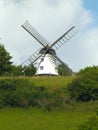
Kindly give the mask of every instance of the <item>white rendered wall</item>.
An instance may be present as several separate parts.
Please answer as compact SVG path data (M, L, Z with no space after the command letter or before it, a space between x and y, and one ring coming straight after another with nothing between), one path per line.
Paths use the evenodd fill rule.
M58 75L58 72L56 66L55 61L51 55L50 54L46 54L43 60L40 64L37 70L36 75Z

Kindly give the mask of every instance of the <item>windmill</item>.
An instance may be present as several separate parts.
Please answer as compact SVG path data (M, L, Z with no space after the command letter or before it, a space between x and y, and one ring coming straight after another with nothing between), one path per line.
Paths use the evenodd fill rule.
M23 64L27 64L31 65L37 62L38 62L37 70L35 75L53 75L57 76L58 74L57 63L58 61L64 65L65 64L56 54L56 50L60 48L63 44L73 37L77 32L76 28L75 27L75 26L72 27L60 37L54 42L51 44L43 37L38 33L28 21L26 21L22 26L26 31L42 45L42 46L43 47L38 50L33 54L25 61L24 62Z

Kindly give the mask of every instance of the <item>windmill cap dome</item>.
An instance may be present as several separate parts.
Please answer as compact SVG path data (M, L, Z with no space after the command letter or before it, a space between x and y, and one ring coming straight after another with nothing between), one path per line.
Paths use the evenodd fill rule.
M54 49L51 49L51 48L48 50L45 47L43 48L39 51L39 54L43 54L46 51L46 53L45 54L52 54L52 55L56 55L56 53ZM46 51L47 50L47 51Z

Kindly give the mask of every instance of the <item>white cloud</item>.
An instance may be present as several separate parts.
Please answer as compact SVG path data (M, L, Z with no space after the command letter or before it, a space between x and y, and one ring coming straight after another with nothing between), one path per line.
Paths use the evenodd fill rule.
M44 37L51 42L55 40L72 26L74 25L78 28L79 32L71 41L64 46L59 49L58 54L62 60L63 59L74 71L80 70L79 69L88 65L98 64L97 58L98 54L97 52L98 46L97 48L98 36L98 27L93 27L95 20L92 15L91 11L84 8L82 0L53 0L55 1L49 0L27 0L0 0L0 36L2 39L1 41L5 46L10 53L15 63L18 64L20 63L30 55L36 51L36 49L40 47L40 44L35 41L21 26L25 21L27 19Z

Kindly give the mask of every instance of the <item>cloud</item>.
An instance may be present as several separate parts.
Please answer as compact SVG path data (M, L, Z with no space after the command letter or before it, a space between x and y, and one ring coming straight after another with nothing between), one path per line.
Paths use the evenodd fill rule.
M28 34L21 26L25 21L27 19L42 35L44 37L49 41L52 43L54 41L70 28L70 27L74 25L78 28L79 32L77 35L66 44L58 50L57 55L65 62L75 71L77 71L81 68L89 65L98 64L97 58L98 54L97 52L98 46L97 48L98 37L97 39L98 33L98 27L94 27L95 20L93 16L91 11L84 8L83 1L81 0L75 0L77 1L71 0L53 0L55 1L49 0L35 0L37 1L31 0L1 0L0 3L0 34L2 39L1 41L5 46L6 48L10 53L13 58L15 64L21 64L23 60L27 58L38 49L38 48L42 46Z

